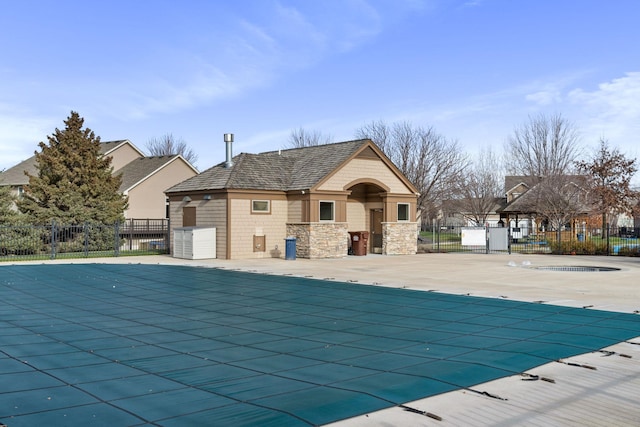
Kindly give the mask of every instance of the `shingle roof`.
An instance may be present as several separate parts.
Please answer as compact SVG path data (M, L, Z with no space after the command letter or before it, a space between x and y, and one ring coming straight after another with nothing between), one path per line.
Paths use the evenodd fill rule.
M504 189L505 193L513 189L521 183L526 185L527 187L532 188L538 181L539 183L540 178L531 176L505 176L505 180Z
M138 158L127 164L119 170L114 172L114 174L122 174L122 183L119 190L121 192L129 190L136 184L150 175L176 158L179 155L168 155L166 156L154 156Z
M7 185L16 186L27 185L29 181L28 177L25 173L25 171L32 175L36 175L38 171L36 167L36 159L35 155L2 172L0 176L0 185ZM115 141L101 142L100 153L104 154L124 143L129 141L127 140L119 140Z
M216 165L189 179L170 188L166 193L206 190L234 189L275 190L284 191L310 189L364 146L372 143L368 140L357 140L345 142L253 154L241 153L233 158L233 164L232 168L226 168L224 162Z
M530 213L535 210L537 204L536 199L538 195L538 187L534 187L521 195L500 210L500 212L509 213Z
M575 185L579 188L584 188L586 177L579 175L564 175L560 177L541 178L535 179L530 176L528 180L521 180L512 186L516 186L520 181L530 186L528 190L516 198L510 203L502 208L499 212L510 213L533 213L539 206L539 200L543 192L553 191L556 187L553 185L544 185L553 180L561 179L560 184L569 185ZM587 207L580 207L585 211ZM515 178L528 178L526 177L512 177Z
M35 175L37 174L36 162L35 161L35 155L6 170L0 174L0 185L8 185L15 186L28 185L29 179L25 172Z
M120 140L101 142L100 153L104 154L114 149L123 144L128 142L130 143L131 142L125 139L126 140Z

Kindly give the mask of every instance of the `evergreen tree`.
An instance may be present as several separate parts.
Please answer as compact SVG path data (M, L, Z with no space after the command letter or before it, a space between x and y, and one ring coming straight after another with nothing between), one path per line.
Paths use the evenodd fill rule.
M65 130L56 129L48 139L48 144L39 142L40 152L35 153L38 175L29 175L29 184L25 188L24 196L18 202L18 207L22 213L28 214L35 223L46 224L54 220L59 223L68 224L81 224L85 222L111 224L124 219L123 213L127 206L127 198L119 193L121 177L112 175L111 158L100 154L100 139L88 128L83 129L84 120L73 110L65 122Z
M14 220L17 215L17 211L15 210L14 205L15 200L10 187L2 184L2 175L0 172L0 225L3 224L10 223Z

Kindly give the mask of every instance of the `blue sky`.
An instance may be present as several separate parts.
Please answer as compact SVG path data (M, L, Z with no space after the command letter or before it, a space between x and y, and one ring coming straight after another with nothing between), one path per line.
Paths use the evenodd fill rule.
M559 113L577 125L585 147L593 147L602 136L629 156L637 158L640 139L640 24L640 3L636 0L297 0L69 1L3 1L0 23L0 171L32 155L38 143L62 125L71 110L77 111L102 140L128 139L143 150L149 139L170 133L182 139L200 155L196 165L201 171L224 159L223 133L235 133L234 154L283 149L293 128L324 132L336 141L353 139L356 129L374 120L408 121L417 126L431 126L472 153L487 145L499 150L514 128L528 121L529 115Z

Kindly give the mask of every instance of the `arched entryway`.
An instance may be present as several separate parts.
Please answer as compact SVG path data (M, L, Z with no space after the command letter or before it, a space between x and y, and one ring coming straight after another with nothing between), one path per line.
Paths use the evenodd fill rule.
M346 217L349 231L367 231L369 234L367 252L372 253L383 253L383 222L388 220L385 214L385 203L389 189L383 184L374 180L369 180L365 181L353 181L344 188L349 192L347 199L347 208Z

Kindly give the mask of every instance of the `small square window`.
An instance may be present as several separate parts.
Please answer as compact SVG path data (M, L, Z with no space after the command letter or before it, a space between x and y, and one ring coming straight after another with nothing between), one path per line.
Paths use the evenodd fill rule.
M410 205L407 203L398 203L397 207L398 209L397 216L397 220L400 221L408 221L410 220L409 209Z
M255 213L269 213L270 211L270 201L268 200L253 200L252 203L252 212Z
M334 221L334 205L335 205L333 201L320 201L320 208L319 217L320 221Z

